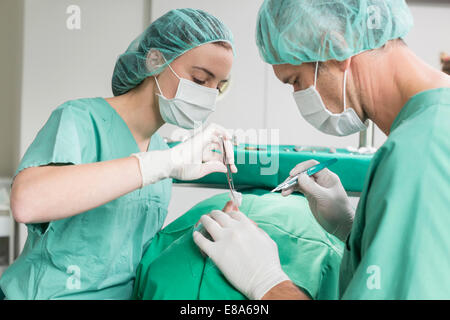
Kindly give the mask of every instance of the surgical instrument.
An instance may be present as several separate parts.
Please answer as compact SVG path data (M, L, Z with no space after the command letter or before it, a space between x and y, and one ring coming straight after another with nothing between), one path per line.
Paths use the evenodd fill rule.
M227 180L231 194L231 195L233 202L234 203L238 203L236 198L235 197L235 190L234 183L232 175L231 167L227 160L228 158L226 150L225 142L223 138L221 138L222 142L223 156L223 162L227 169L227 171L226 176L227 174Z
M309 168L309 169L303 171L297 175L284 182L280 184L274 189L270 192L275 192L277 191L286 189L296 184L299 176L302 173L306 172L307 175L310 176L337 162L337 158L334 158L318 164Z

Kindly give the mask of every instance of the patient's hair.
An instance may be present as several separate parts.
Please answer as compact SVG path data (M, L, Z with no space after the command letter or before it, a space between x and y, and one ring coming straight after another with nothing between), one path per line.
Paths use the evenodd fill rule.
M440 58L442 67L442 71L450 75L450 55L446 54L447 53L442 53Z

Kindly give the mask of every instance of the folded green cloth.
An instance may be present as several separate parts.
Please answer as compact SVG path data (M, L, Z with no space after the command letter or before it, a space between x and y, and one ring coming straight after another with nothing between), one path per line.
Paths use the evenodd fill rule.
M320 162L335 158L339 161L328 168L339 176L346 191L355 192L362 192L366 174L368 170L372 155L367 155L350 152L344 149L337 149L330 153L329 148L321 147L305 147L303 151L296 151L297 147L290 145L267 145L261 146L242 144L234 148L235 160L238 172L232 176L236 187L243 186L250 186L256 188L272 189L285 180L289 176L289 172L299 163L307 160L314 159ZM222 185L227 186L226 174L221 173L214 173L195 181L191 181L188 183L196 183ZM176 184L184 181L173 180ZM168 144L172 146L175 144Z
M303 196L296 194L285 198L280 195L259 189L251 189L243 192L243 199L240 210L265 230L278 245L282 268L297 286L314 299L338 299L338 274L343 251L343 243L322 229L311 213L307 201ZM208 300L219 299L246 299L224 277L220 271L209 258L202 255L192 238L194 226L202 215L216 209L222 209L230 196L226 193L215 196L200 203L158 233L152 241L138 266L133 297L137 299L204 299Z

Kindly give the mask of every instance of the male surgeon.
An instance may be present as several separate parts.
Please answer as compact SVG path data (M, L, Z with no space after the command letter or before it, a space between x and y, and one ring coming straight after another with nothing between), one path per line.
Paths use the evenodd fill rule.
M339 279L340 297L344 299L450 299L450 234L448 230L450 223L450 76L428 65L409 48L403 39L413 25L410 11L403 0L388 1L384 0L265 0L259 12L256 36L257 45L264 60L271 65L279 80L293 87L293 95L301 115L318 130L331 135L346 136L365 129L364 121L371 119L389 138L374 156L367 174L364 189L355 213L337 175L326 169L311 177L301 174L297 185L282 194L286 196L300 190L307 198L312 212L322 227L346 243ZM281 268L276 244L242 213L217 213L200 218L212 237L210 241L197 232L192 235L196 243L216 264L230 282L250 299L309 299L308 295L294 285ZM289 174L294 176L317 162L311 160L298 164Z

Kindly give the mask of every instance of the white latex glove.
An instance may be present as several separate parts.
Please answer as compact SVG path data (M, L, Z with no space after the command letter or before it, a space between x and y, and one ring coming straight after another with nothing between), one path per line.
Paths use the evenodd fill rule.
M272 288L278 284L289 279L282 269L280 264L277 245L263 230L259 228L248 218L241 212L236 212L226 213L216 210L209 214L201 217L200 222L214 241L207 240L199 231L194 231L193 237L195 242L203 252L207 254L222 272L231 284L250 299L259 300Z
M236 191L230 191L229 195L230 197L230 199L237 208L239 208L241 206L242 202L242 193L240 193Z
M166 178L172 178L186 181L199 179L213 172L221 172L226 173L227 169L223 162L223 155L212 150L218 150L223 153L222 143L220 139L223 138L225 142L226 153L228 157L226 163L231 165L231 169L233 173L237 172L237 168L234 164L234 153L230 135L225 129L218 125L211 123L208 127L196 134L188 140L170 149L138 153L131 155L138 158L142 179L142 187L159 181Z
M305 173L300 175L297 184L282 192L282 196L288 196L295 190L302 192L306 197L309 203L310 208L318 223L328 232L336 236L344 242L351 229L355 213L355 209L352 207L348 197L341 183L339 177L335 174L326 168L310 177ZM315 160L309 160L299 164L290 172L290 176L292 177L319 163Z

